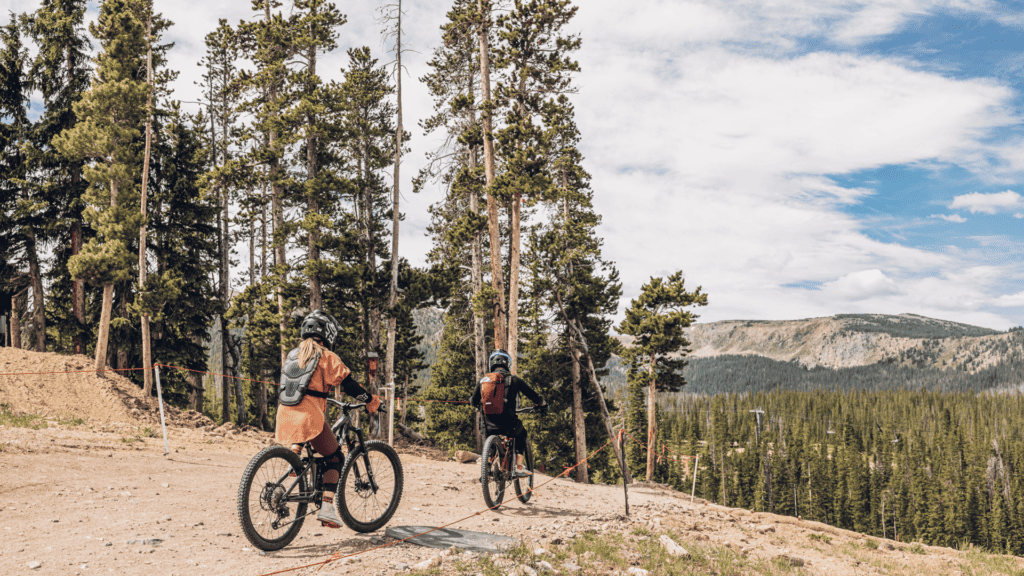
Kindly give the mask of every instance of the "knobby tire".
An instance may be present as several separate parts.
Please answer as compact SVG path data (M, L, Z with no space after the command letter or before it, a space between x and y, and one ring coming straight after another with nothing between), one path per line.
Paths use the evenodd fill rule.
M480 482L485 502L488 508L495 508L501 505L504 495L506 481L505 476L506 472L503 468L505 456L504 446L500 436L492 435L486 439L481 457L481 471Z
M275 501L274 495L281 495L296 478L286 475L284 484L278 483L279 479L291 470L297 473L303 467L300 457L284 446L275 445L265 448L252 458L242 475L239 487L237 510L243 533L253 546L263 551L274 551L283 548L294 540L301 528L306 516L307 503ZM307 493L306 473L298 478L298 483L292 493ZM271 522L287 523L283 532L278 534Z
M336 512L347 526L355 531L364 533L378 530L388 522L396 511L402 496L404 481L403 469L398 455L392 447L381 441L369 441L364 443L364 448L357 448L348 455L343 466L339 481L339 489L334 500ZM370 459L370 472L379 487L375 493L369 486L364 454Z
M514 486L518 499L525 504L532 498L532 491L534 484L534 474L531 474L524 478L515 477ZM532 449L529 440L527 440L524 458L526 469L535 473Z

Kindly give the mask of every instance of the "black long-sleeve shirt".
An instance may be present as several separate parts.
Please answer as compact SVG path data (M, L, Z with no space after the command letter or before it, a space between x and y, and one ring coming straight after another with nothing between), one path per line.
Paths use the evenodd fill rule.
M521 393L536 404L540 404L543 400L540 394L536 392L522 379L517 376L512 375L506 370L500 369L496 371L505 375L504 404L502 414L484 414L485 421L492 427L506 429L518 423L518 418L516 414L517 402L517 397ZM478 382L470 399L471 405L478 408L481 404L481 382Z

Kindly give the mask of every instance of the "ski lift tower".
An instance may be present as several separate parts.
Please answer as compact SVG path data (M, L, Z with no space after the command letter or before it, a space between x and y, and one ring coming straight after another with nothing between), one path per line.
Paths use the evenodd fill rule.
M765 413L760 406L756 409L748 410L756 415L757 423L756 434L757 440L759 443L759 439L761 424L761 416Z

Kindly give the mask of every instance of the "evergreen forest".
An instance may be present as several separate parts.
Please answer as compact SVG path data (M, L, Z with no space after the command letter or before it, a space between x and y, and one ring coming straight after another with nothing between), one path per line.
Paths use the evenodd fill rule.
M1021 394L979 393L971 391L946 392L915 390L834 390L727 393L710 396L684 393L659 404L657 480L727 506L800 517L871 535L963 549L970 544L1001 553L1024 554L1024 481L1024 425ZM628 438L627 459L634 471L644 466L644 449ZM642 419L631 414L627 424L635 437L643 441ZM699 468L694 485L693 460L682 457L699 455Z

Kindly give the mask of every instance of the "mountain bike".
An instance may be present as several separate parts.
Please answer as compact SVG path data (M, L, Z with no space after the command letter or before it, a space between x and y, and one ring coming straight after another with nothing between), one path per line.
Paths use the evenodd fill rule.
M323 504L323 475L330 467L323 457L316 455L310 443L302 443L299 454L284 446L274 445L263 449L251 460L242 475L238 493L237 510L243 532L252 545L264 551L280 550L294 540L307 516L316 514ZM341 415L331 429L347 452L341 471L334 503L337 514L349 528L362 533L376 531L389 521L399 505L404 485L403 469L398 454L384 441L364 441L363 429L354 424L354 411L365 407L366 403L347 404L328 398L328 405L339 407Z
M481 475L480 480L485 502L489 508L496 508L502 504L507 483L511 482L520 501L525 504L531 499L534 477L532 473L524 478L516 477L515 472L515 439L502 435L490 435L485 441L481 458ZM534 461L531 446L528 439L524 451L524 465L529 471L534 471ZM546 407L534 406L527 408L517 409L516 413L546 413Z

